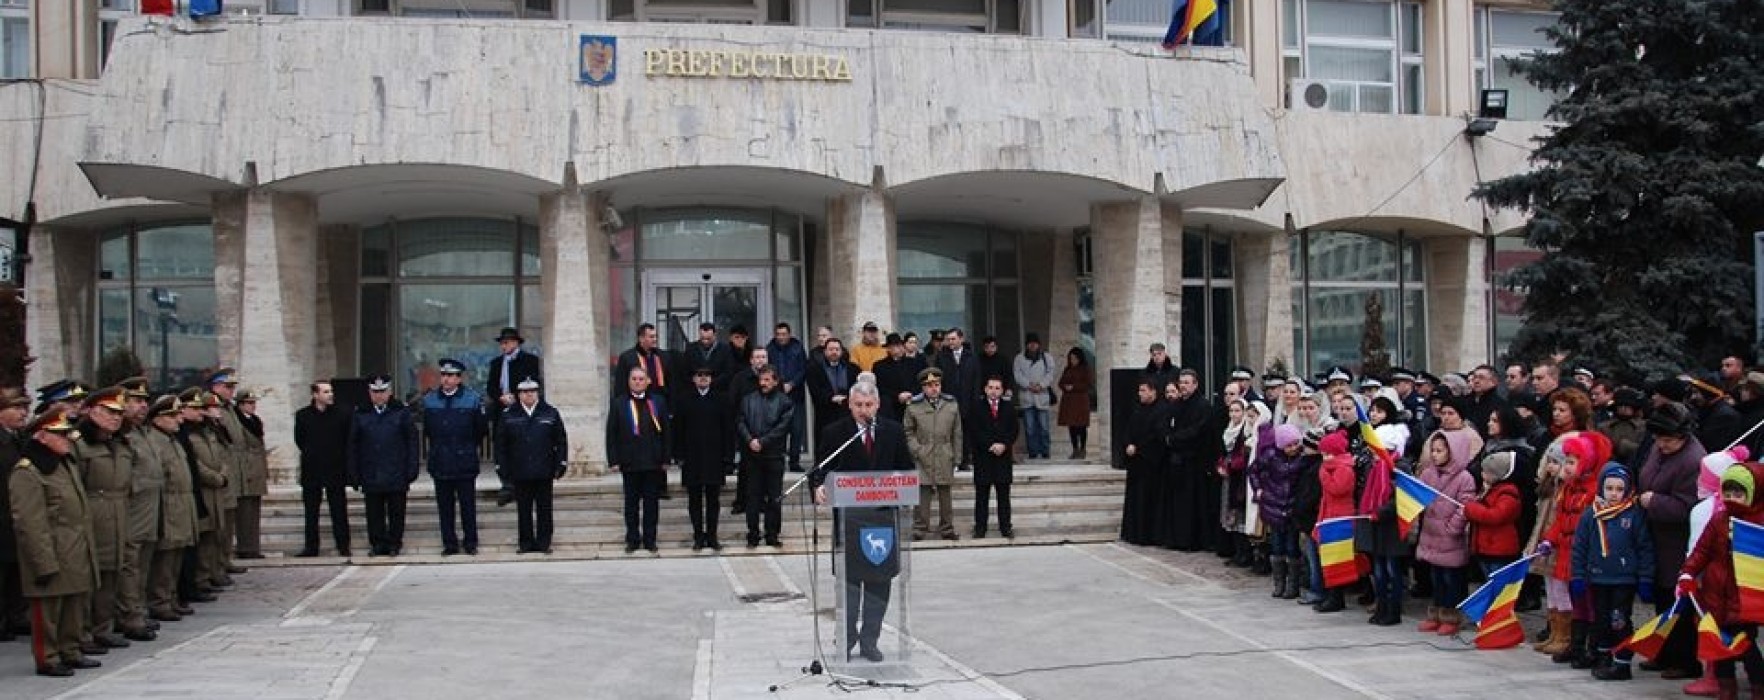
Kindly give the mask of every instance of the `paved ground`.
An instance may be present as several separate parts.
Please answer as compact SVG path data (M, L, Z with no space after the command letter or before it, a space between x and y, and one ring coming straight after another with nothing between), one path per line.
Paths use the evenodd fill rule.
M831 698L847 694L820 678L772 693L768 686L792 679L812 656L807 560L799 555L577 561L262 569L241 577L241 586L184 623L168 624L162 640L102 656L105 667L68 681L35 677L25 643L0 645L0 685L6 698L461 698ZM1623 684L1599 683L1526 650L1479 653L1457 640L1365 625L1363 612L1323 615L1268 597L1264 583L1221 568L1214 557L1098 544L924 552L913 560L911 664L870 673L881 681L913 686L858 688L868 697L958 698L1293 697L1308 698L1679 697L1678 684L1649 679ZM825 650L832 653L831 585L818 591Z

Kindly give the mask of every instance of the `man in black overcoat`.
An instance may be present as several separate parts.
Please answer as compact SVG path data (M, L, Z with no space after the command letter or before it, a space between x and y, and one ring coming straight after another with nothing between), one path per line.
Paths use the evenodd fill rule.
M683 393L674 407L676 454L680 458L682 483L687 491L690 517L694 533L693 549L697 551L707 547L716 550L722 549L717 537L719 498L726 479L726 466L731 462L735 447L735 418L733 408L724 393L714 388L715 374L711 367L701 366L693 370L692 389Z

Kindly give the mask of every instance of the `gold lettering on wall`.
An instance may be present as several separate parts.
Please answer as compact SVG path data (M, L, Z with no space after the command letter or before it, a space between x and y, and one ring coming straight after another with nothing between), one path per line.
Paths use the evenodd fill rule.
M643 53L645 74L650 77L763 79L796 81L851 82L853 78L847 57L837 55L822 54L672 49L645 49Z

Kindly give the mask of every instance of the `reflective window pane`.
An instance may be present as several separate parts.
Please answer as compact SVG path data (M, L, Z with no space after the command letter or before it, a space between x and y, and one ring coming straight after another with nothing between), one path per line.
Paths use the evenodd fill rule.
M1211 251L1212 276L1216 279L1230 279L1233 275L1233 267L1232 240L1228 235L1215 233L1210 245Z
M1512 287L1511 275L1519 268L1540 258L1543 253L1528 246L1523 238L1518 236L1502 236L1494 239L1491 287L1493 297L1495 352L1496 356L1503 356L1509 353L1511 346L1523 324L1523 308L1527 290Z
M898 226L897 235L899 276L903 278L954 278L983 277L987 274L986 259L986 231L982 228L957 224L927 223L903 223Z
M1206 294L1206 287L1199 285L1186 285L1182 288L1181 339L1179 351L1172 359L1182 366L1203 369L1206 365L1207 337L1206 328L1207 316L1205 312ZM1203 370L1203 384L1210 385L1210 379Z
M129 232L124 231L104 234L100 243L100 265L98 280L128 280L132 273L132 263L129 250Z
M140 288L134 298L134 322L137 329L137 354L155 387L178 387L196 384L202 371L218 364L218 350L215 293L212 285Z
M997 337L1001 353L1007 357L1013 357L1022 350L1022 338L1023 334L1019 288L1015 285L999 285L994 288L992 296L993 312L987 332Z
M774 289L774 319L762 319L759 325L749 325L750 337L764 338L772 325L780 321L790 323L794 329L804 326L801 286L802 269L798 267L779 267L776 271L776 277Z
M1097 21L1096 0L1070 0L1069 10L1070 36L1074 38L1097 38L1101 36L1100 26Z
M1204 232L1197 230L1185 230L1182 237L1182 277L1186 280L1199 280L1204 279L1205 262L1205 247Z
M546 326L544 311L546 307L543 301L541 285L536 284L526 284L521 286L521 302L519 328L526 341L522 347L535 354L543 356L543 332ZM579 313L587 314L589 310L583 309Z
M1405 289L1403 293L1401 347L1399 352L1393 347L1392 351L1393 365L1409 367L1427 367L1425 290L1417 289ZM1387 338L1387 345L1394 345L1392 339Z
M541 253L539 233L537 227L523 224L520 228L520 262L521 266L520 275L537 278L541 273Z
M1018 274L1018 259L1017 246L1018 238L1016 233L1005 231L994 231L991 236L993 263L991 270L994 277L1003 278L1015 278Z
M387 226L379 226L362 230L361 276L370 278L387 277L391 274L390 258L391 254L391 228Z
M947 329L953 326L968 329L975 328L975 319L967 302L967 285L952 284L946 285L929 285L914 284L899 286L901 327L905 330L917 331L923 339L930 329Z
M804 233L803 228L808 227L807 235L814 236L816 232L798 217L779 215L776 219L774 234L775 242L775 259L780 262L794 262L801 259L801 249L800 242Z
M360 307L360 339L358 368L361 376L392 372L390 331L392 327L391 310L391 285L382 283L362 285Z
M697 210L682 210L647 214L642 223L641 255L646 260L738 260L747 259L764 260L769 258L771 228L768 214L761 212L748 212Z
M1492 32L1489 43L1503 47L1541 49L1553 49L1555 45L1544 32L1556 23L1558 17L1553 14L1498 11L1491 10L1489 14Z
M612 345L622 350L625 340L634 338L637 326L643 322L638 320L640 299L638 297L635 272L631 267L609 267L609 293L611 301L609 312L609 337Z
M697 326L705 320L706 301L703 297L702 287L698 285L681 285L677 286L656 286L653 291L655 299L654 317L647 320L657 327L661 348L678 351L697 338Z
M1208 337L1211 343L1212 356L1211 369L1213 377L1225 377L1228 373L1228 367L1236 362L1235 328L1236 324L1233 289L1229 288L1215 288L1211 290L1212 298L1212 314L1211 325Z
M136 254L135 271L139 279L213 279L215 263L213 230L206 224L141 229L136 235Z
M1309 272L1311 281L1372 281L1395 282L1398 278L1396 247L1394 243L1359 233L1319 231L1309 234Z
M436 276L482 276L509 277L514 271L514 240L513 221L470 219L441 219L397 223L394 228L398 239L399 275L409 277Z
M482 386L488 377L486 364L500 352L493 340L501 328L514 323L514 287L509 284L410 284L399 287L399 362L394 378L396 395L406 396L439 384L435 364L441 358L459 359L469 367L468 384Z
M132 312L130 291L126 288L100 289L98 295L99 318L98 345L100 358L114 348L131 346L129 322Z
M1394 38L1392 5L1387 2L1364 2L1353 0L1307 0L1307 30L1310 35L1362 38Z
M1310 297L1310 359L1314 370L1339 364L1357 373L1361 364L1360 343L1367 315L1365 305L1368 294L1377 294L1382 305L1381 319L1385 344L1394 361L1397 357L1397 290L1393 288L1313 288Z

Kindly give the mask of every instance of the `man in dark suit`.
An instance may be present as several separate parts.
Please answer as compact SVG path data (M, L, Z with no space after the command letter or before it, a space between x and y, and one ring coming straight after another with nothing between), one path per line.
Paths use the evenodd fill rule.
M693 369L693 388L683 393L674 410L676 444L674 453L681 458L681 480L687 491L690 517L694 533L694 552L708 547L714 550L722 549L717 537L720 493L726 481L725 466L732 461L735 448L735 414L725 394L714 387L715 379L713 368L703 366Z
M842 341L837 338L830 338L823 344L819 357L810 361L805 377L809 395L814 407L814 422L816 434L832 423L848 414L845 404L850 387L856 383L859 369L847 359Z
M843 565L846 607L846 652L848 660L853 646L859 646L862 658L879 663L884 657L877 645L891 593L892 581L900 572L898 517L897 507L847 508L835 516L836 523L842 519L848 524L843 535L835 534L845 549ZM829 473L839 471L910 471L916 469L900 422L876 415L881 401L874 384L860 383L852 387L847 404L850 415L832 423L819 434L817 464L827 463L810 475L816 503L825 505L828 497L823 483ZM877 561L865 556L862 531L885 526L895 533L886 556ZM832 453L858 433L860 425L865 428L862 436L836 455Z
M539 357L523 349L524 339L515 327L504 327L496 339L499 346L500 355L489 363L489 373L484 396L490 403L491 427L493 433L499 426L501 417L507 409L515 404L518 383L528 379L543 384L541 362ZM513 493L507 477L499 470L497 474L501 484L497 500L497 506L506 505L514 499Z
M944 394L954 399L958 409L963 410L961 423L964 433L972 432L971 417L966 411L980 395L981 381L981 359L965 342L963 331L958 328L950 328L944 335L944 351L937 356L933 365L943 372ZM958 460L958 470L969 471L974 460L970 450L965 450Z
M333 385L327 381L317 381L310 384L311 404L295 412L294 440L300 452L299 473L304 515L304 545L297 557L315 557L319 555L321 502L328 504L334 540L339 556L350 557L350 532L346 500L348 441L354 411L350 406L337 406Z
M976 487L975 520L972 536L977 539L986 537L990 491L996 490L998 501L998 522L1000 534L1007 538L1014 537L1011 523L1010 486L1013 480L1013 446L1018 434L1018 423L1014 403L1003 398L1005 381L999 377L990 377L985 381L982 399L971 412L974 429L970 438L975 458L974 482Z
M610 469L621 474L624 497L626 553L633 553L640 546L653 554L657 552L658 501L666 479L666 466L671 461L672 415L665 392L653 387L649 376L642 366L632 366L627 377L625 390L615 394L608 409L605 439L607 462Z
M927 366L923 357L908 356L901 335L891 332L886 338L885 345L887 356L876 362L872 369L876 376L881 399L880 414L896 420L901 420L907 404L918 389L916 375Z

